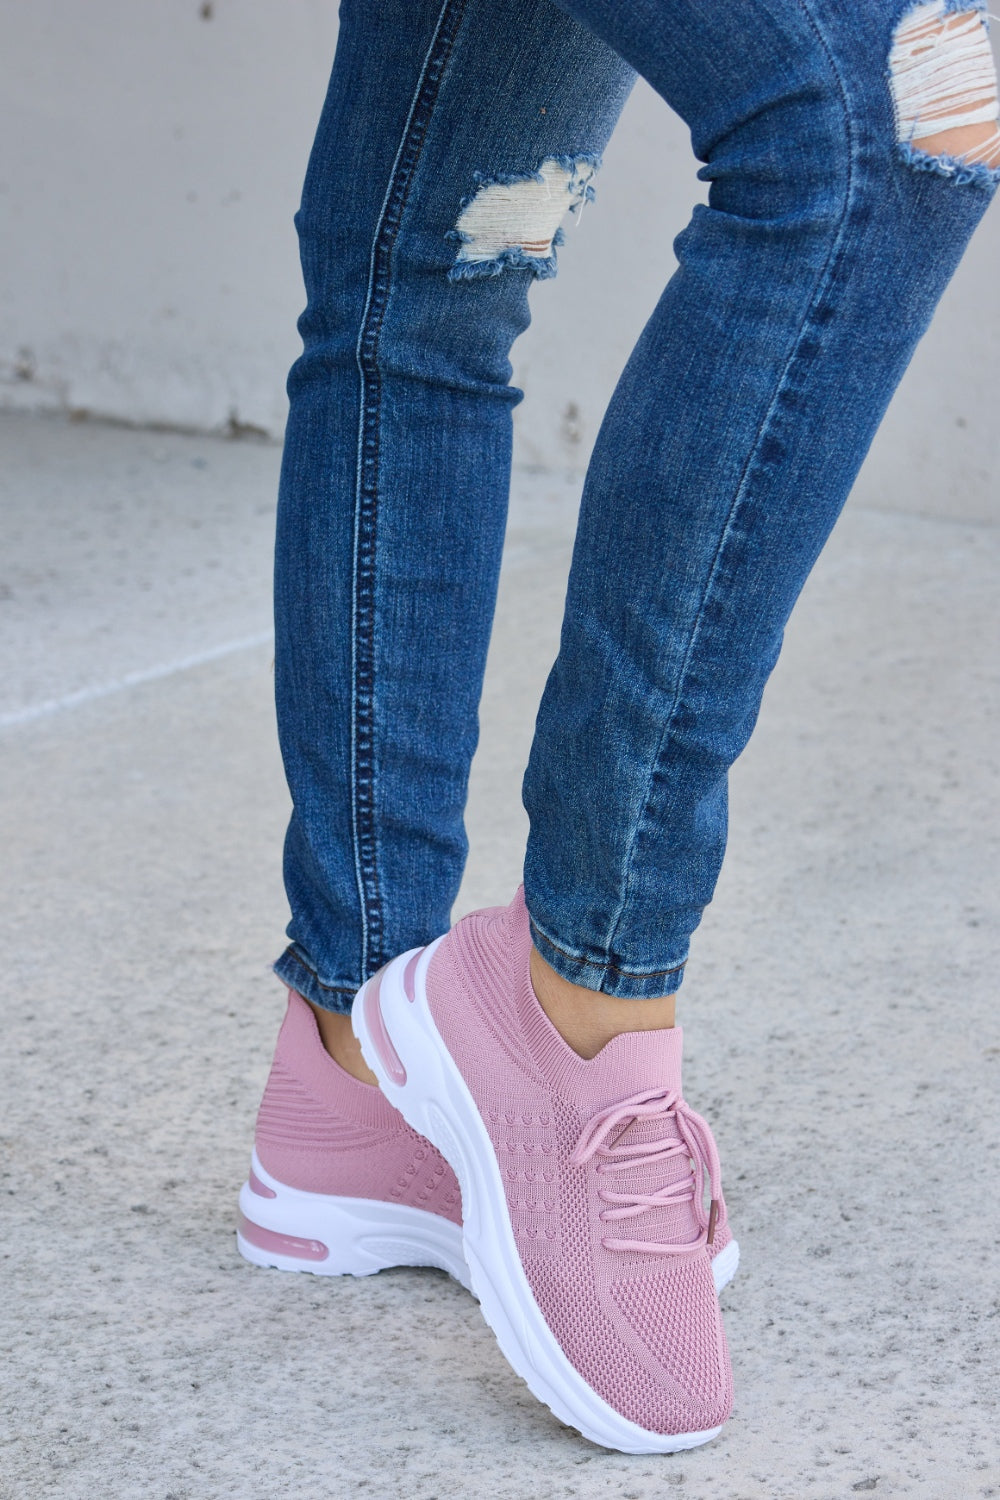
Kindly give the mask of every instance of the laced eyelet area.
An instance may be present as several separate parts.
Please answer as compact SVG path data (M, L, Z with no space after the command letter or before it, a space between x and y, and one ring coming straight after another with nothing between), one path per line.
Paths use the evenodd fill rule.
M607 1187L597 1190L604 1207L598 1212L601 1222L627 1220L661 1207L690 1203L700 1232L693 1241L680 1242L606 1237L601 1242L609 1250L664 1255L686 1253L713 1242L717 1228L727 1217L721 1187L721 1169L716 1145L707 1122L687 1105L676 1090L651 1089L634 1095L598 1113L585 1127L569 1160L572 1165L582 1166L595 1159L594 1175L623 1174L638 1167L688 1158L691 1170L654 1191L616 1191ZM664 1134L650 1141L622 1141L631 1124L639 1120L663 1122ZM710 1205L706 1211L704 1200L706 1183L710 1193Z

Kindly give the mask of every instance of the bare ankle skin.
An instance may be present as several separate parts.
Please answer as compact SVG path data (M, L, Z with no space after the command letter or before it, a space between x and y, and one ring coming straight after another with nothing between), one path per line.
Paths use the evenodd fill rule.
M351 1028L350 1017L345 1014L332 1012L308 1002L316 1018L321 1039L327 1052L346 1072L359 1081L373 1086L377 1085L377 1079L364 1061L359 1044Z
M612 1039L623 1032L668 1029L675 1025L675 995L651 999L628 1000L601 994L570 982L557 973L533 946L530 955L529 966L532 985L541 1008L568 1045L584 1059L591 1059Z

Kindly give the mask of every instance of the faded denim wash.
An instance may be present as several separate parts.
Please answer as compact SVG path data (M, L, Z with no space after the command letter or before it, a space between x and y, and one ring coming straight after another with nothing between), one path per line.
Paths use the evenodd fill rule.
M445 931L467 853L463 815L506 519L511 451L510 346L527 325L529 286L555 272L558 238L548 205L579 210L638 70L685 121L710 194L675 243L678 265L631 356L602 424L585 483L560 649L543 697L523 791L530 822L525 892L539 950L566 977L614 996L657 996L679 986L692 932L713 893L727 837L727 771L749 738L790 610L841 509L884 411L1000 175L927 153L898 132L887 67L895 29L912 5L892 0L343 0L336 59L297 218L308 303L299 325L305 350L292 369L276 550L276 688L281 747L294 805L283 865L292 917L277 973L312 1002L343 1011L364 979L394 955ZM533 233L503 237L520 213Z

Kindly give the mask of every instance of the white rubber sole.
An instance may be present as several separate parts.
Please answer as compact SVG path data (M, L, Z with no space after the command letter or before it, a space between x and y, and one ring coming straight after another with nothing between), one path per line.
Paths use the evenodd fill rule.
M713 1278L717 1295L730 1283L735 1275L739 1265L740 1254L738 1242L733 1238L725 1248L712 1258Z
M535 1302L514 1240L497 1158L474 1099L438 1032L426 1000L425 975L440 938L423 950L412 976L412 1000L403 989L403 974L412 953L402 955L381 972L376 988L371 980L359 991L352 1009L352 1024L366 1062L375 1073L384 1093L411 1125L438 1147L457 1175L462 1193L464 1245L473 1290L509 1364L554 1415L603 1448L632 1453L676 1452L701 1445L717 1435L721 1428L678 1434L652 1433L622 1416L588 1385L566 1356ZM729 1262L738 1262L738 1250L733 1243L722 1255L733 1249ZM369 1021L366 999L373 1007Z
M315 1193L288 1186L267 1173L253 1151L252 1176L267 1194L255 1191L249 1178L239 1194L240 1222L236 1239L240 1254L254 1265L315 1274L367 1276L396 1266L428 1266L442 1269L471 1290L461 1229L439 1215L405 1205Z

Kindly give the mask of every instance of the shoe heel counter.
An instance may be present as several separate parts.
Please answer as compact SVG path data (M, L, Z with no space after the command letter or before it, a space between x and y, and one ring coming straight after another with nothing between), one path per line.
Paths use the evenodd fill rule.
M314 1018L303 1000L290 990L287 1010L279 1032L273 1060L256 1117L255 1142L258 1157L268 1172L293 1186L297 1178L296 1164L315 1147L318 1127L322 1134L328 1134L335 1122L304 1076L310 1070L301 1066L314 1046L320 1046Z
M294 1143L300 1132L295 1126L301 1123L302 1103L299 1093L301 1085L292 1073L277 1056L273 1061L257 1113L255 1131L255 1145L262 1162L274 1150Z

